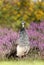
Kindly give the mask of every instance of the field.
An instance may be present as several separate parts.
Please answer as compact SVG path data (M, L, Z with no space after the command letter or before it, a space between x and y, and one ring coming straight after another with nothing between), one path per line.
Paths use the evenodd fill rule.
M16 60L12 61L0 61L0 65L44 65L44 61L40 60Z

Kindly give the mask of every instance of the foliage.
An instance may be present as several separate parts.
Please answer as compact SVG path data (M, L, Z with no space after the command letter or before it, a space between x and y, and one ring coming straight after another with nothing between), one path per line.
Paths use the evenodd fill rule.
M20 1L16 0L9 0L11 1L7 0L0 0L0 22L1 26L5 27L9 27L10 29L10 27L16 30L18 30L20 27L21 22L24 21L26 22L26 27L28 27L29 23L32 21L39 21L43 19L44 19L44 2L39 2L35 3L33 2L31 3L30 1L26 0L18 0Z
M30 42L31 48L36 47L40 49L40 50L44 50L44 21L42 21L42 22L38 24L39 23L36 23L32 22L29 27L28 32L29 39L31 43Z
M6 54L11 54L9 53L13 50L15 49L13 49L17 38L18 38L18 34L11 29L9 31L6 27L5 29L1 28L0 29L0 58L2 59L6 57Z

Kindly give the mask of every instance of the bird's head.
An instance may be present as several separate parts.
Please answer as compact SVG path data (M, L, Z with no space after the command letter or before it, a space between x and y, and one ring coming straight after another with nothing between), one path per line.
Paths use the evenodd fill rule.
M22 24L22 28L26 27L25 26L25 22L20 23Z

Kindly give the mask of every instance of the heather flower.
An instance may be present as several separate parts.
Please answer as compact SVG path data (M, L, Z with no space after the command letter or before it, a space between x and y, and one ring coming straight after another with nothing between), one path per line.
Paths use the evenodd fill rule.
M43 50L44 48L44 21L39 22L41 23L36 23L32 22L30 25L28 30L27 31L29 38L30 43L31 41L30 45L32 49L34 46L40 48L38 49Z
M8 55L13 47L12 45L15 44L16 40L18 37L18 36L17 32L15 32L11 29L9 30L6 28L3 29L2 27L0 30L0 53L2 57L5 57L7 53Z

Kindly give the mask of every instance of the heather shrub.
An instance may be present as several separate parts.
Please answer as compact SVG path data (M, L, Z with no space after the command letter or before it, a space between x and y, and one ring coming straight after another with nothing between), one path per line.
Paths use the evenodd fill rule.
M41 50L44 50L44 21L39 22L41 23L36 23L32 22L29 27L28 32L29 39L31 43L30 44L31 48L36 47L37 47Z
M0 28L0 57L1 59L5 58L8 53L9 55L11 51L14 52L11 50L15 50L15 45L14 47L17 37L18 37L17 33L12 30L13 29L8 30L7 28L3 29L4 28Z
M27 31L28 37L29 35L30 47L31 47L29 52L29 56L33 58L34 57L35 58L39 58L44 59L44 21L42 21L39 23L35 22L37 23L33 22L31 23L28 30Z

